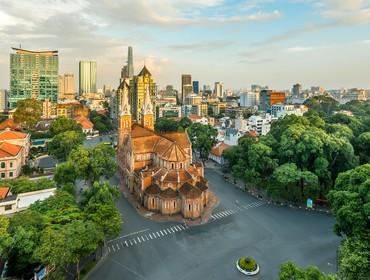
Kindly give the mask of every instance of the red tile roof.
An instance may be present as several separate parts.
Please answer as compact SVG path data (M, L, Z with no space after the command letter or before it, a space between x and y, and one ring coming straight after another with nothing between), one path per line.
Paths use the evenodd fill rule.
M8 140L23 139L27 137L27 134L25 133L9 130L5 130L5 131L0 132L0 141L4 140Z
M219 144L212 148L210 153L216 156L222 156L222 155L224 151L225 150L231 146L229 145L228 145L222 142L222 143Z
M90 120L83 116L79 116L75 117L76 122L78 122L80 124L83 129L93 129L93 124Z
M0 130L4 130L8 128L11 129L15 130L20 129L20 126L19 125L15 123L13 119L8 119L4 120L4 121L0 123Z
M0 187L0 199L2 199L6 198L10 190L10 188L6 187Z
M0 143L0 158L14 157L15 156L21 151L22 147L22 146L17 145L5 142L1 142L3 143Z

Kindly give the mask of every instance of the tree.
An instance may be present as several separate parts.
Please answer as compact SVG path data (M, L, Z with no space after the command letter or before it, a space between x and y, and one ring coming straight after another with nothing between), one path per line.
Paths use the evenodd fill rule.
M367 232L355 237L352 237L344 239L341 245L339 253L339 274L341 279L352 280L365 280L369 279L370 271L370 235L368 230Z
M59 187L69 183L73 183L74 184L77 177L76 171L74 165L69 161L57 165L54 175L54 180Z
M361 134L360 134L356 140L356 144L357 154L359 155L361 164L362 163L369 163L370 161L370 132L365 132Z
M111 121L106 115L98 114L95 110L91 112L89 116L90 120L93 124L94 125L94 129L97 130L101 133L103 133L111 131L113 128L113 126Z
M370 222L369 218L370 214L370 203L369 199L370 195L370 164L366 164L340 174L336 180L335 189L329 192L328 196L331 206L331 208L336 218L336 223L334 229L337 235L354 236L370 230Z
M116 171L117 165L114 159L115 153L114 148L103 143L101 143L90 149L81 146L71 152L68 161L74 166L77 177L89 181L90 184L98 180L102 176L109 177L113 175Z
M314 266L310 266L306 268L301 268L296 265L292 262L286 262L281 265L279 276L279 280L337 280L337 276L330 274L326 275L320 271L317 267Z
M212 127L213 126L207 125L203 125L199 123L193 123L187 130L190 140L192 143L193 149L199 152L200 158L203 162L203 165L207 159L212 148L216 143L217 130Z
M188 128L192 123L192 122L188 117L184 117L180 120L179 125L179 126L183 128L184 129Z
M339 102L332 98L327 96L319 95L321 96L317 96L307 99L304 103L304 105L308 106L309 108L314 110L318 112L324 113L325 115L329 115L331 114L339 108Z
M83 143L85 137L82 133L74 131L67 131L62 133L61 133L53 137L52 141L48 144L48 150L49 154L62 161L65 161L70 153L70 152Z
M178 127L179 127L179 123L172 119L163 117L164 118L158 118L155 123L155 131L162 133L167 132L172 132L177 131Z
M23 99L25 100L20 100L17 102L16 109L13 116L15 122L19 124L23 127L29 130L30 129L34 128L37 123L41 118L43 110L41 101L40 101L33 99Z
M82 133L82 129L80 124L79 124L74 120L69 118L63 117L58 117L56 120L51 123L50 128L49 130L52 137L64 132L69 131L74 131Z
M7 256L9 250L13 240L12 239L12 238L8 231L9 225L9 219L5 216L0 215L0 237L1 235L0 242L0 256L5 257Z
M13 194L17 194L26 192L30 192L38 190L48 189L51 188L55 188L55 182L52 180L44 178L36 180L30 180L29 178L25 177L19 177L19 178L11 180L6 180L0 181L2 185L9 186L11 191Z

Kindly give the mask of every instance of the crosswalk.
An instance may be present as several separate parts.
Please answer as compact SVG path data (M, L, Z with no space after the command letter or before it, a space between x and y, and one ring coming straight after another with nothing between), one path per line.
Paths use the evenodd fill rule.
M173 225L166 228L160 229L156 231L148 229L143 230L122 236L116 239L108 241L107 249L106 253L108 254L116 252L124 248L126 248L140 245L154 240L168 237L186 230L189 227L185 224L180 224L176 225ZM211 215L211 220L209 221L214 221L222 219L239 212L258 207L264 205L265 203L261 201L258 201L244 205L238 204L235 209L228 209Z
M221 212L216 213L211 215L211 219L214 220L216 220L221 219L234 214L238 212L261 206L265 204L265 203L261 201L257 201L252 203L243 205L237 205L235 209L231 209L225 210Z
M165 238L165 237L182 231L187 229L187 227L184 223L179 225L175 225L162 229L155 231L146 232L146 230L144 234L142 231L141 235L137 234L136 236L128 236L109 241L107 248L107 253L115 252L123 248L128 247L139 245L156 239Z

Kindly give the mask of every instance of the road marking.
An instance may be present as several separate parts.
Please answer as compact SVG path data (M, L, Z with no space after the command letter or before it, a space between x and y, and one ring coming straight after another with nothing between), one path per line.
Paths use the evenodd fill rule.
M108 249L109 254L111 250L109 246Z
M146 229L141 230L131 233L118 237L118 238L107 241L107 243L113 242L113 241L124 238L130 236L135 235L140 233L145 232L151 229L148 228Z
M163 232L167 235L168 234L166 230L167 229L163 229Z
M182 225L180 225L178 226L184 230L187 229Z
M152 240L153 238L149 232L149 236Z
M123 246L123 242L121 240L121 246Z
M169 230L172 232L170 233L175 233L175 230L173 228L169 228Z
M161 235L164 236L163 232L162 231L161 229L160 231Z
M137 243L135 239L134 238L133 240L136 245Z
M149 239L146 234L145 236L145 237L148 242Z
M126 247L128 247L128 244L126 240L125 243Z
M115 253L115 249L113 245L112 248Z
M129 240L130 245L132 246L133 244L131 240Z
M146 241L142 235L141 238L143 241L144 243Z
M158 234L158 230L156 233L158 237L161 237L159 233Z
M120 248L118 244L116 244L117 248L117 250L120 250Z
M141 242L141 241L139 237L137 237L137 238L139 242L140 244Z

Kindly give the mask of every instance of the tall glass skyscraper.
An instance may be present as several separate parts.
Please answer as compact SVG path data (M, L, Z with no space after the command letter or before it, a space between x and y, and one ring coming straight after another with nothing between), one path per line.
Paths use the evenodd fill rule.
M80 61L79 64L79 94L80 96L84 94L85 93L96 93L97 91L97 63L94 61Z
M40 100L48 100L52 102L57 102L58 94L58 51L33 51L17 48L12 48L16 53L10 54L10 81L9 104L9 108L12 109L16 107L16 103L20 100L32 98Z

